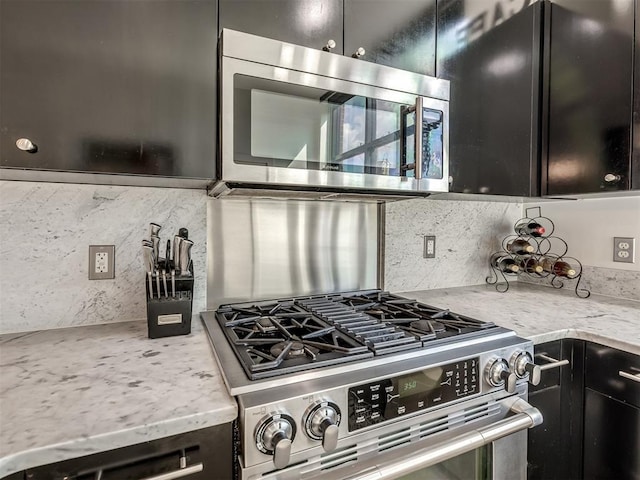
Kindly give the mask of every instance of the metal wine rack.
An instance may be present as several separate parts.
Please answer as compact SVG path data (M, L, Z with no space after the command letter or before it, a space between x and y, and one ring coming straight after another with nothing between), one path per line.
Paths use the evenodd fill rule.
M509 290L509 277L514 278L526 276L536 279L547 279L551 286L558 289L564 287L566 281L575 281L574 291L579 298L588 298L592 292L584 288L580 288L583 268L581 262L574 257L567 256L568 250L568 244L561 238L554 235L555 225L548 217L542 216L540 207L532 207L525 210L525 216L517 221L514 225L514 233L505 237L501 244L502 249L491 254L489 261L491 272L486 278L486 282L491 285L495 285L496 290L503 293ZM536 223L543 226L545 230L541 236L518 234L516 230L516 225ZM523 240L533 247L533 252L515 253L509 250L508 245L517 240ZM515 272L506 272L498 266L498 262L509 258L520 268ZM561 261L568 263L574 273L570 275L557 275L555 266ZM545 264L551 267L541 272L537 272L527 266L533 261L533 265ZM532 216L529 212L537 210L537 215Z

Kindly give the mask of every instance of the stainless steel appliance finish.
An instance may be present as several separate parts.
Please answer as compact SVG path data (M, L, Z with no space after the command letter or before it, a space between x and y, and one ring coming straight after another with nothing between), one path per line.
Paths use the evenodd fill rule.
M215 312L204 312L202 316L230 392L239 401L240 479L251 479L399 479L431 467L441 469L438 478L525 478L526 437L521 431L542 423L541 413L527 403L527 382L537 382L539 367L532 365L532 344L509 330L420 304L412 300L377 291L314 296L281 301L223 305ZM311 355L293 356L294 361L305 360L310 370L291 369L283 362L283 375L249 380L251 369L241 365L248 358L234 346L257 346L280 340L286 322L307 323L311 318L333 323L341 335L349 335L373 352L368 356L344 351L344 359L325 362L316 340L330 331L326 324L307 324L311 329L294 329L301 347L318 346ZM376 351L377 346L365 333L379 326L368 323L376 315L383 315L384 329L395 319L409 331L417 326L411 315L424 310L437 332L434 336L417 334L418 346L396 349L398 337L386 332L382 341L387 348ZM260 366L273 363L273 357L253 347ZM454 461L462 472L457 476L445 473L449 467L444 461ZM227 331L240 326L247 335L241 337ZM484 458L466 465L457 458ZM448 321L457 333L440 328ZM343 310L344 305L352 306L358 316ZM314 315L302 311L303 307L312 311Z
M208 231L207 248L207 306L213 310L223 303L251 301L338 291L349 291L378 288L378 207L375 203L323 202L293 200L283 201L263 199L226 198L209 200L207 218Z
M244 194L267 189L278 191L300 191L305 195L322 193L409 196L448 191L449 83L445 81L355 59L224 29L222 35L221 83L221 153L219 181L209 192L214 196L224 196L237 189ZM359 118L351 111L357 107ZM291 124L283 126L288 117Z

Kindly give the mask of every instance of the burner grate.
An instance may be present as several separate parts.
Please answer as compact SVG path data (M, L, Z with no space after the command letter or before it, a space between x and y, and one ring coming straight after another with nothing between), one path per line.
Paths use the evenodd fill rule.
M384 292L376 291L339 295L324 295L248 304L225 305L217 310L216 317L250 379L258 379L376 356L452 342L465 338L484 335L488 329L495 328L493 323L481 321Z

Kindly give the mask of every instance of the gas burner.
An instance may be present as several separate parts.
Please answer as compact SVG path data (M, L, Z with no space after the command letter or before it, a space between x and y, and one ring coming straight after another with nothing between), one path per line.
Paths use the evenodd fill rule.
M257 332L266 333L270 333L278 331L278 328L274 324L270 317L263 317L258 319L257 319L253 325L252 329Z
M409 324L409 327L417 331L427 333L435 333L442 332L446 331L445 325L439 322L432 320L424 320L420 320L414 321Z
M314 347L305 345L303 342L295 341L291 341L287 342L280 342L270 347L270 352L273 356L278 357L282 355L286 358L293 358L307 355L311 358L315 358L319 351L320 350Z
M248 304L222 305L215 314L248 376L253 380L375 356L455 342L459 339L484 335L494 324L477 320L381 291L371 291L362 293L322 295Z

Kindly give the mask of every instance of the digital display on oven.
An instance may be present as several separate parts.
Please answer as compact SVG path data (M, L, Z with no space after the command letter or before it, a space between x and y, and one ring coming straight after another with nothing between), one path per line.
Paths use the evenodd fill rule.
M477 357L445 365L430 368L407 374L349 388L348 403L348 426L350 431L441 405L480 392L479 358Z

